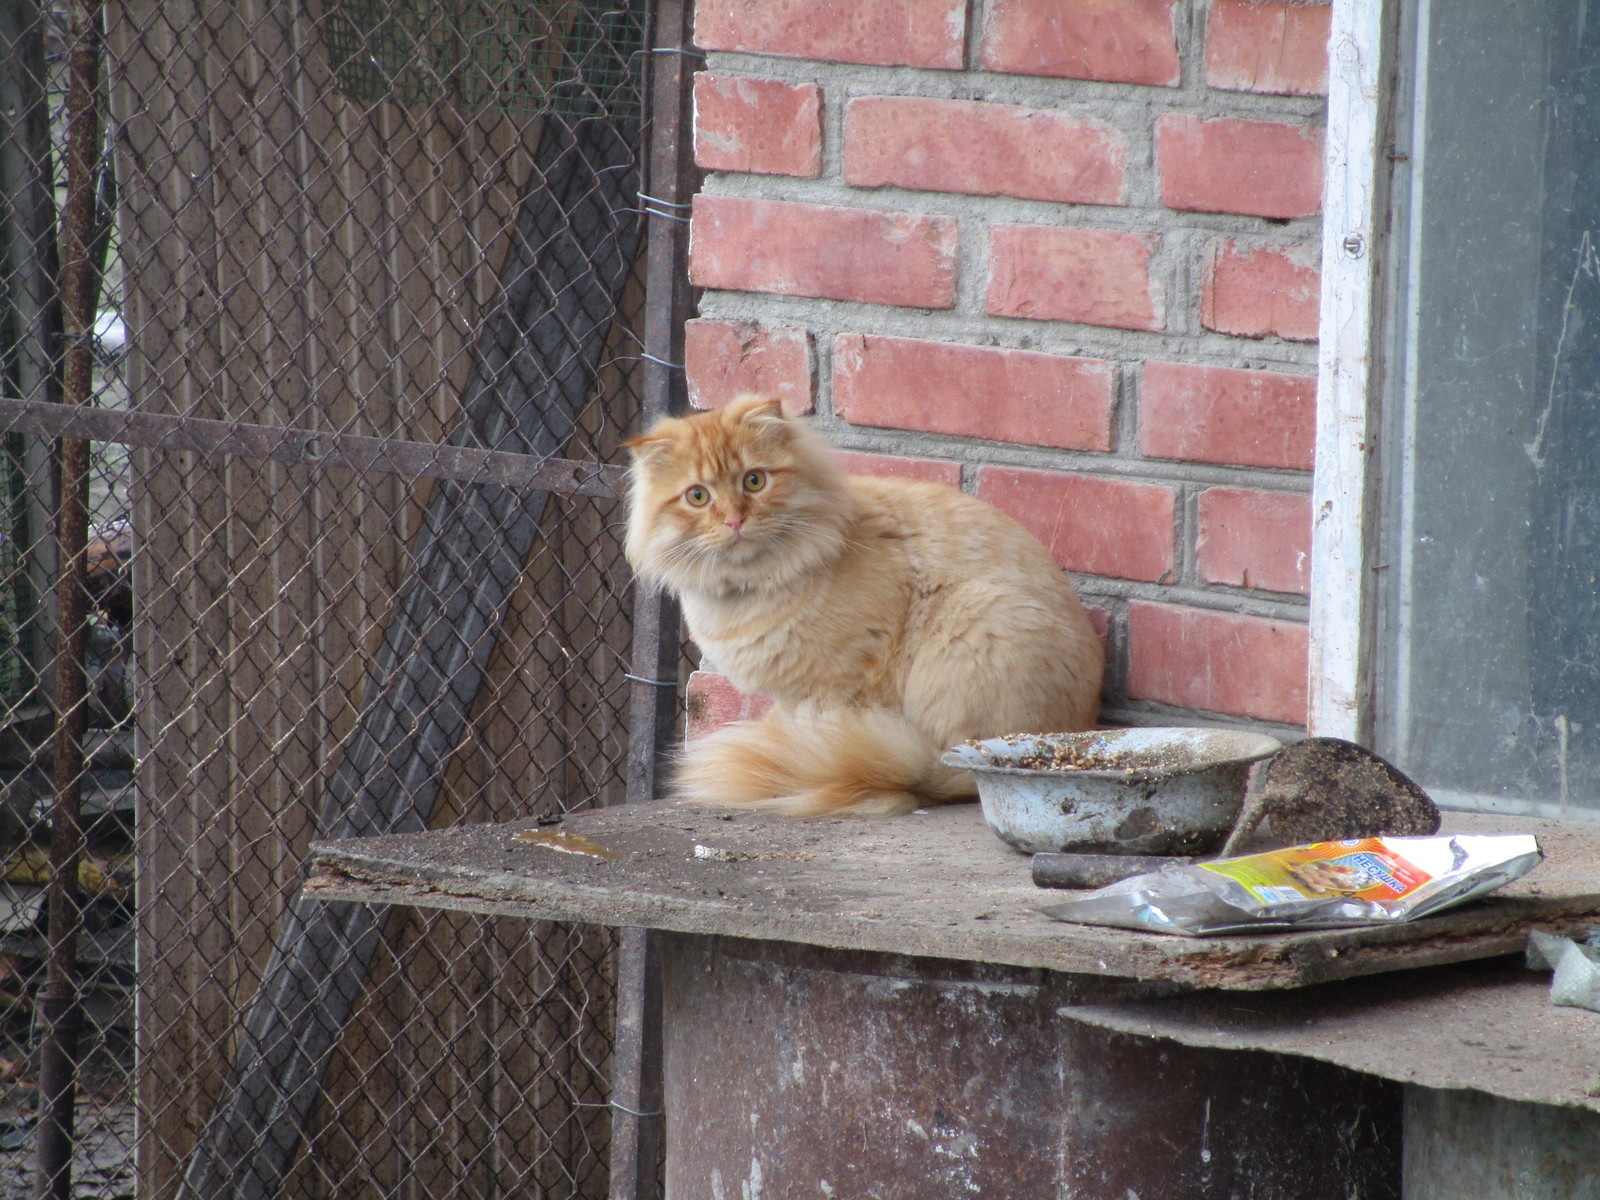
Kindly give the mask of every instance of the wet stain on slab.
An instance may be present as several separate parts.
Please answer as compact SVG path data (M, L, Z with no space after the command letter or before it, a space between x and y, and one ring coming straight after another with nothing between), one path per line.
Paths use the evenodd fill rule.
M618 861L626 859L629 855L615 851L582 835L562 830L526 829L513 834L511 840L515 842L538 845L561 852L581 855L605 861Z

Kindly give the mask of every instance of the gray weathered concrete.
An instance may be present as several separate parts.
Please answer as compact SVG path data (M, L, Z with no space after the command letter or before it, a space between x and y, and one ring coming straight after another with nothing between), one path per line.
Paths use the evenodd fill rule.
M1198 939L1074 925L1047 919L1038 908L1056 896L1030 884L1029 860L992 836L975 805L949 806L890 820L850 819L798 821L658 802L579 814L557 826L539 827L530 821L314 845L307 896L445 907L523 916L803 943L810 945L1042 968L1186 986L1250 990L1297 986L1388 971L1489 957L1521 949L1531 924L1566 932L1584 929L1600 915L1600 827L1575 823L1449 815L1447 830L1534 832L1548 857L1533 873L1490 898L1422 921L1393 927Z

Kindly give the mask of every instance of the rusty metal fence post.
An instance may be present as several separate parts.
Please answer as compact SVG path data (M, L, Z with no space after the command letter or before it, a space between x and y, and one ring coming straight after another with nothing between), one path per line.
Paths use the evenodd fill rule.
M50 813L50 871L46 907L48 938L45 982L40 1001L39 1127L37 1136L36 1195L43 1200L70 1200L79 1050L78 940L82 919L78 877L84 849L81 810L88 692L85 659L88 632L87 553L90 446L82 437L66 437L58 442L59 504L56 521L58 651L55 664L54 795ZM66 191L61 224L62 401L69 406L88 406L92 397L91 343L106 245L96 207L101 169L100 7L96 0L74 0L69 9L70 49L66 111Z
M699 59L692 47L692 5L686 0L660 0L655 9L651 54L652 123L650 128L647 188L641 199L649 218L643 424L688 409L684 369L684 324L693 311L687 276L688 216L696 182L689 144L691 77ZM661 1195L663 1124L660 935L632 927L619 934L618 1018L614 1076L611 1194L613 1200L654 1200ZM676 601L658 590L640 590L635 602L627 800L648 801L660 794L667 751L677 726L681 618Z

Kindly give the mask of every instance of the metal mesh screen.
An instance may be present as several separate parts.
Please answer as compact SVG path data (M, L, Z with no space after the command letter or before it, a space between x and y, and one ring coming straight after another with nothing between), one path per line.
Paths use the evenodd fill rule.
M515 115L551 111L570 118L608 113L637 118L636 63L640 29L629 13L594 8L564 0L523 0L519 4L461 0L445 4L421 2L383 3L378 0L333 0L328 7L323 31L338 88L356 100L371 101L392 97L411 104L429 104L453 93L469 111L491 106Z
M0 1199L32 1194L42 1170L52 1194L103 1197L597 1197L606 1195L616 967L607 931L420 910L298 903L296 893L309 840L538 816L624 800L634 603L620 550L619 441L639 424L645 303L642 186L646 12L642 0L88 3L0 0L0 858Z

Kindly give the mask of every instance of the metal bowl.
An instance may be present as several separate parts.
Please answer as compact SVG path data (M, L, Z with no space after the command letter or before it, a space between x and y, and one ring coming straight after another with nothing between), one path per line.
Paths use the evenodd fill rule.
M976 777L982 810L992 830L1020 851L1182 855L1203 854L1219 848L1239 816L1251 764L1282 750L1282 743L1270 736L1244 731L1170 727L1114 729L1075 733L1017 734L961 744L942 755L946 765L971 771Z

